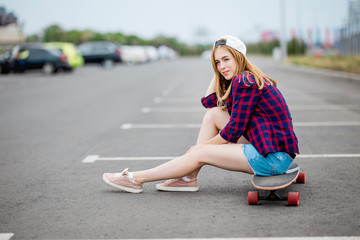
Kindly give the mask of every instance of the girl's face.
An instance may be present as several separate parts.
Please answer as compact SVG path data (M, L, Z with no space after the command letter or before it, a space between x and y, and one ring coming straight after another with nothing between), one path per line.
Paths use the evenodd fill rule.
M221 47L218 47L215 52L214 56L215 64L217 68L217 69L223 77L227 80L232 80L234 76L235 78L236 72L236 62L232 54L225 49Z

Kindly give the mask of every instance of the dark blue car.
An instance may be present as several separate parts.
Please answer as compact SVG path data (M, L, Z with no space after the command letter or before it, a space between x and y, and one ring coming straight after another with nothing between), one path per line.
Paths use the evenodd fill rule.
M103 41L100 41L96 42L90 42L84 43L78 46L78 49L81 53L84 59L85 63L99 63L103 65L105 67L112 67L114 64L122 61L120 48L115 44L111 42Z
M30 70L41 70L45 73L55 73L61 70L68 70L70 67L67 60L66 56L61 51L56 49L36 48L31 48L27 49L21 48L19 50L15 49L11 52L7 52L1 62L1 74L7 74L11 72L24 72Z

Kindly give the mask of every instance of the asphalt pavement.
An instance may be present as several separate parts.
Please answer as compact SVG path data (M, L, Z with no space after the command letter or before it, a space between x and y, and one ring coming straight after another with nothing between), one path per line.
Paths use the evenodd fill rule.
M284 202L262 202L257 206L248 206L247 193L254 190L250 175L227 171L208 166L204 167L199 176L200 191L195 193L158 192L155 188L157 182L145 184L143 194L131 194L112 189L102 181L102 173L107 172L118 172L128 167L132 170L141 170L155 166L184 153L195 143L205 109L201 106L200 99L205 92L212 75L211 61L198 58L183 58L172 61L164 61L132 66L119 65L111 69L105 69L98 66L86 66L71 73L62 73L50 76L37 72L22 74L0 75L0 239L127 239L206 238L326 237L335 237L351 237L358 239L360 235L360 192L358 184L360 177L360 83L355 75L350 78L276 64L270 58L248 57L251 61L276 80L289 105L300 145L300 154L296 159L306 176L306 184L294 184L284 191L296 191L300 193L300 206L290 207Z

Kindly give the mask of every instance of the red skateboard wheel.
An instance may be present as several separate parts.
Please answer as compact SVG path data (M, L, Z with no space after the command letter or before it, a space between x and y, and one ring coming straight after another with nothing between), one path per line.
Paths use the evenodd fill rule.
M248 204L251 205L258 205L259 203L259 192L253 191L249 191L248 194Z
M296 180L297 183L305 183L305 172L300 172Z
M288 195L288 205L291 206L299 206L299 193L297 192L289 192Z

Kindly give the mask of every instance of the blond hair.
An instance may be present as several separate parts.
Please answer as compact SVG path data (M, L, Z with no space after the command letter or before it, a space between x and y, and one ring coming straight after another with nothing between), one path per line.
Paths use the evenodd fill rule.
M218 105L221 109L226 110L226 106L225 102L229 95L231 90L232 80L226 80L221 74L218 70L215 61L215 54L216 50L220 47L226 49L234 58L236 63L237 63L235 76L245 72L249 72L253 74L254 78L259 90L261 90L264 86L264 84L278 86L275 80L267 76L256 66L250 63L246 57L241 53L234 49L228 46L224 45L219 45L221 46L216 46L212 52L212 64L215 74L215 90L217 97L218 101Z

